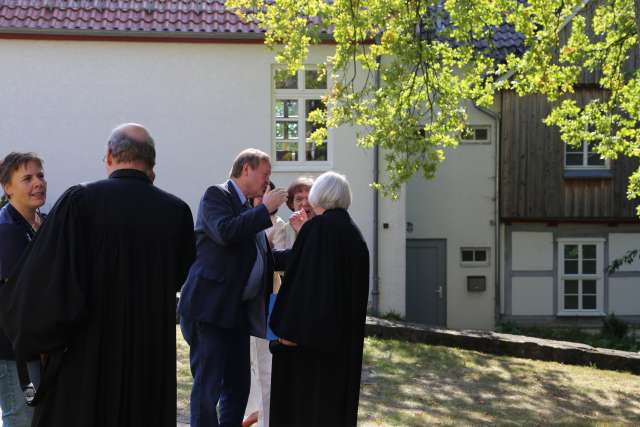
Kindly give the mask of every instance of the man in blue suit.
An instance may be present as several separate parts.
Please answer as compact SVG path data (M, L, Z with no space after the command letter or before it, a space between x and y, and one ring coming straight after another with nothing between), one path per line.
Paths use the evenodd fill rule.
M283 270L288 251L271 251L264 230L272 226L269 212L275 211L288 198L284 188L267 191L271 168L269 156L259 150L249 149L240 153L235 159L228 182L207 189L200 203L196 224L197 256L182 290L179 307L180 323L183 334L190 347L190 364L194 380L191 397L191 427L237 427L241 425L248 398L250 385L250 364L249 335L265 338L268 301L272 288L273 271ZM249 205L248 198L262 196L262 204L254 208ZM215 408L219 402L219 415Z

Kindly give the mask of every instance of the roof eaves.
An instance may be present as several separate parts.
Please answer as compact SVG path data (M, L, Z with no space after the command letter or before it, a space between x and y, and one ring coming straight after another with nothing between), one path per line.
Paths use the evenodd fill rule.
M94 37L134 38L138 39L169 38L194 39L245 39L260 40L264 39L264 32L206 32L184 31L136 31L128 30L124 31L116 30L99 30L89 29L85 30L77 29L40 29L30 28L0 27L0 34L8 34L46 36L63 36L89 38Z

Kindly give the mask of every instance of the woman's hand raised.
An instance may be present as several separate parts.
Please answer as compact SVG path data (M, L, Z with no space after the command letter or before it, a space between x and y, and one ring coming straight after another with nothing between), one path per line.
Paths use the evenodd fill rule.
M290 224L297 234L308 219L308 216L304 209L295 212L291 215L290 220Z

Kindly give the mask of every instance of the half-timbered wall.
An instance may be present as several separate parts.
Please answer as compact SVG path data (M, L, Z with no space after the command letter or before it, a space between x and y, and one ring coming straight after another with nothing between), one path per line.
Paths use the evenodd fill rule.
M501 194L501 215L503 219L629 219L636 218L635 208L637 204L626 199L628 176L638 167L637 159L620 158L612 162L607 177L569 177L565 175L564 160L564 146L557 128L545 125L542 120L550 113L552 106L543 96L535 95L520 97L512 91L502 92ZM574 96L581 105L594 98L607 96L605 91L591 87L582 87L577 90Z

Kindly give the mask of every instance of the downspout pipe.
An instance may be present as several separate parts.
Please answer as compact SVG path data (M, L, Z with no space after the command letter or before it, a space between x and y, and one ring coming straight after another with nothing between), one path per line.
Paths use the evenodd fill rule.
M375 315L379 315L380 311L379 290L380 279L379 274L379 191L374 188L373 201L373 252L372 267L373 279L371 297L372 295L372 310ZM378 183L380 178L379 163L380 149L377 143L374 147L373 176L373 182ZM378 65L375 72L375 79L374 83L376 89L380 88L380 73L379 68L381 61L380 56L376 56L376 62ZM380 34L377 34L375 41L376 45L380 43Z
M501 312L501 266L500 213L500 139L501 115L489 109L475 105L478 110L493 118L495 122L494 133L495 142L494 146L495 164L495 185L494 216L494 229L495 263L494 286L495 290L494 319L496 323L500 320Z

